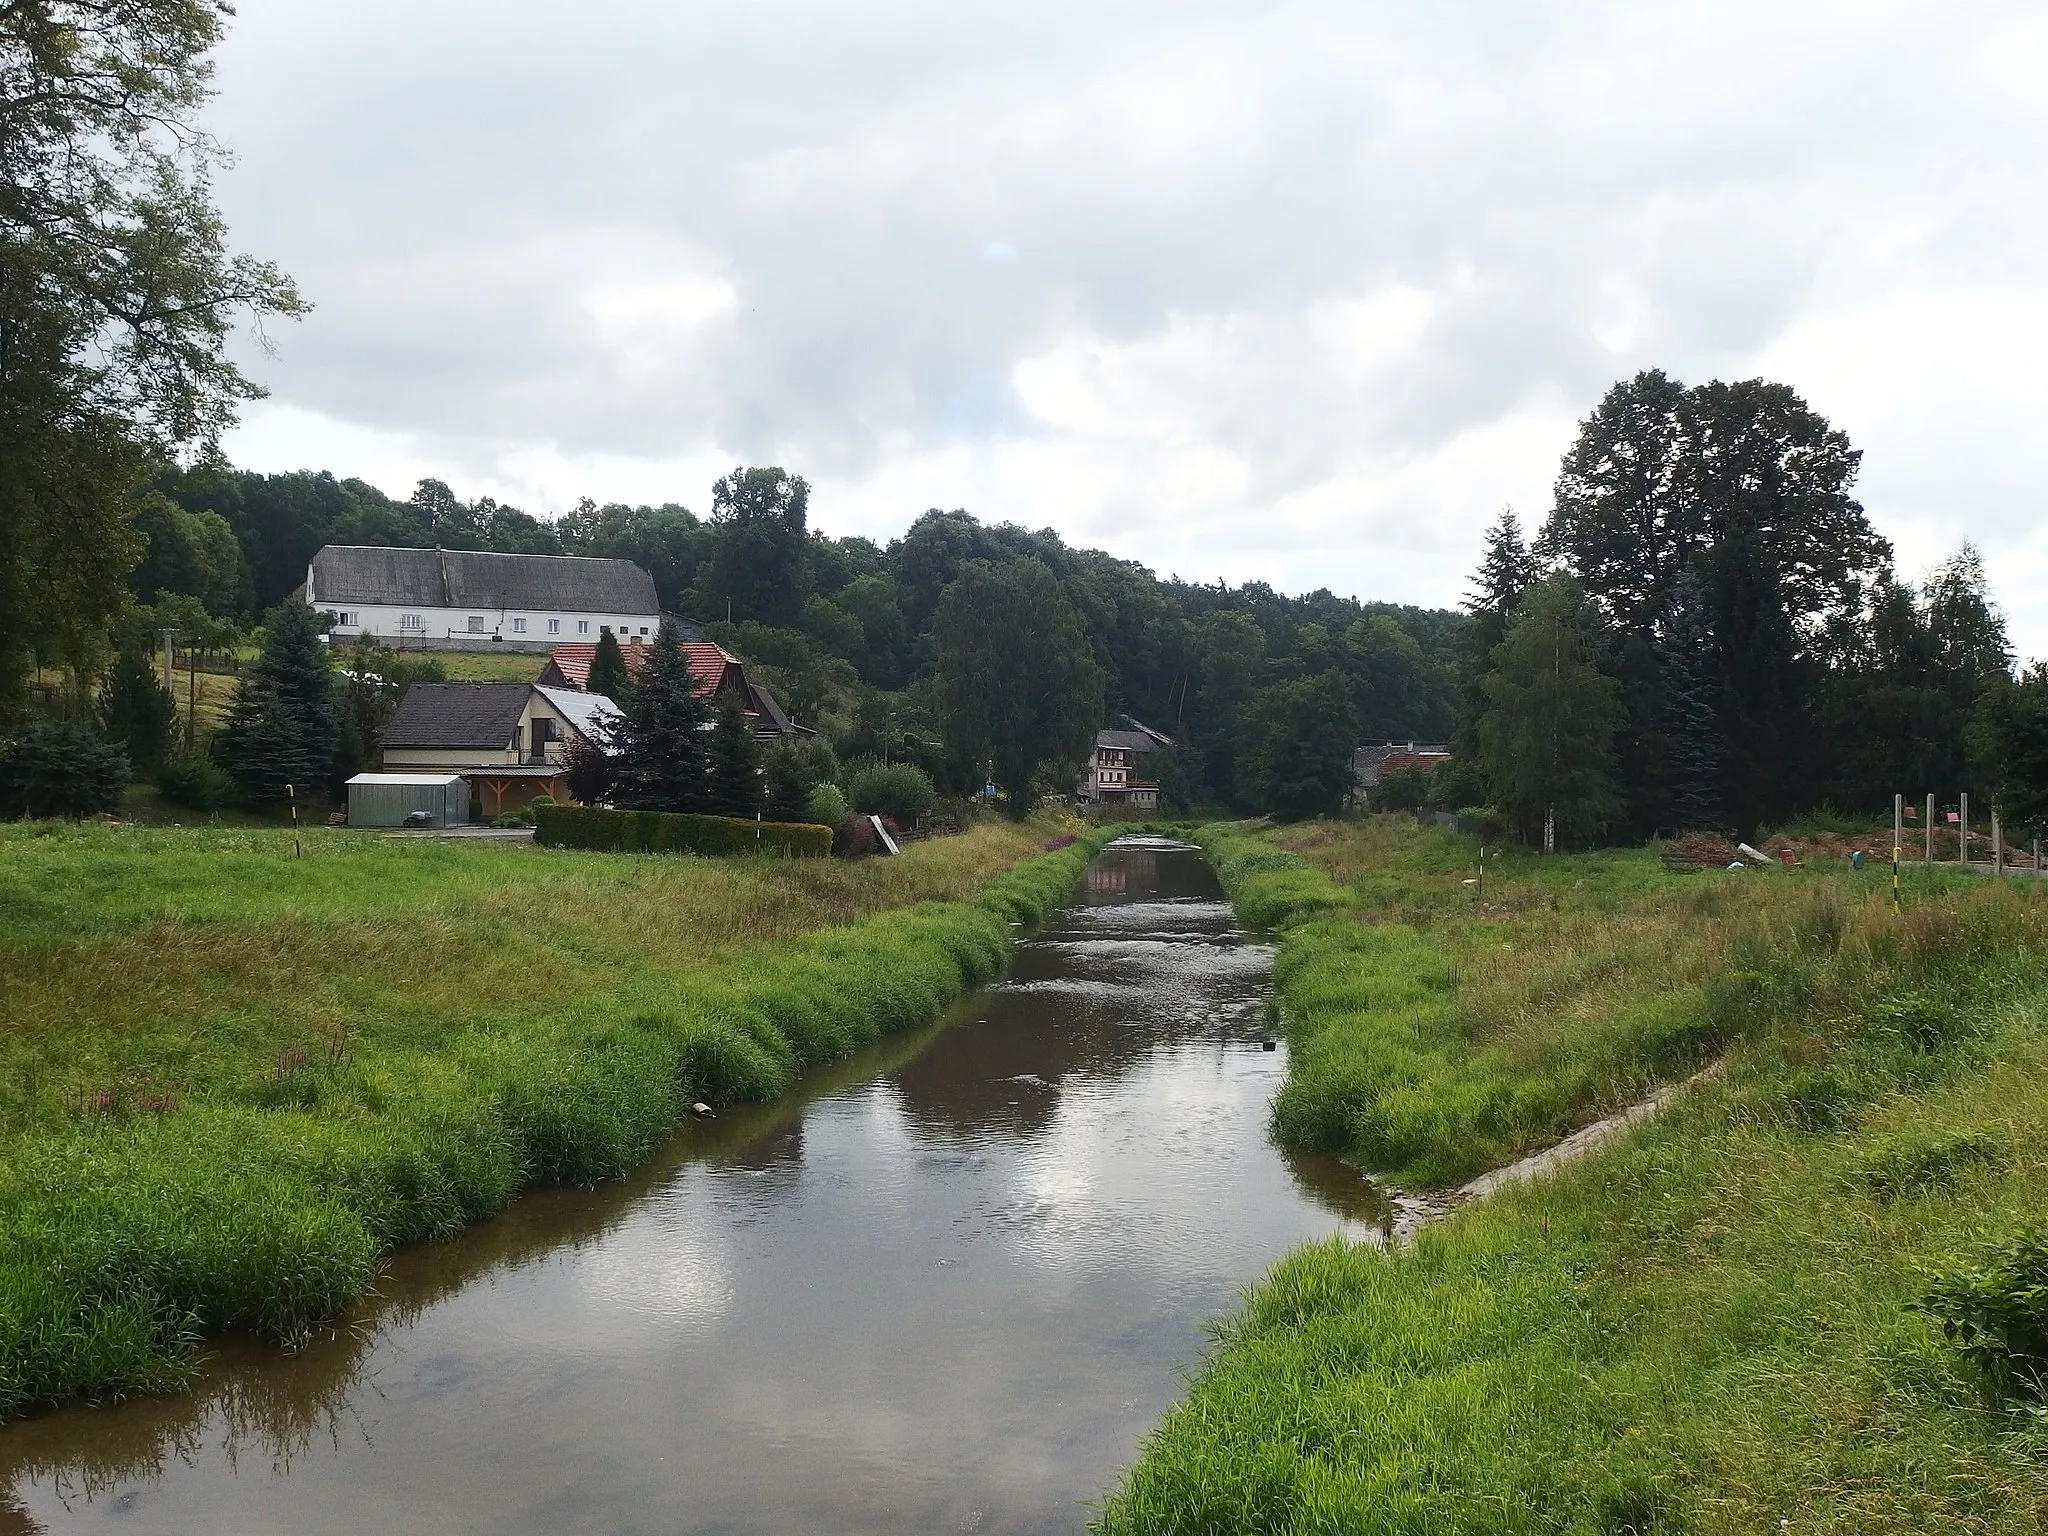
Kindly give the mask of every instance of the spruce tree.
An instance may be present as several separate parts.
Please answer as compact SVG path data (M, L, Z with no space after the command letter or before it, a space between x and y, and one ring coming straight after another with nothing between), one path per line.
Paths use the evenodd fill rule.
M1441 788L1461 799L1485 794L1478 723L1487 703L1479 681L1492 668L1494 651L1502 642L1528 589L1537 581L1538 569L1512 507L1506 507L1485 534L1481 563L1471 579L1463 606L1469 620L1461 658L1459 713L1451 737L1452 762L1439 771Z
M627 808L700 813L706 806L707 710L699 695L674 621L664 619L650 654L622 704L623 715L613 733L620 763L615 800Z
M1663 814L1666 825L1677 830L1717 827L1723 818L1721 786L1725 763L1719 729L1710 620L1705 591L1689 571L1677 582L1658 644L1662 689L1658 718L1665 776Z
M272 805L285 798L283 785L292 784L302 794L325 784L334 758L340 726L336 685L312 610L301 601L287 601L275 611L259 660L241 682L226 725L216 739L214 752L235 780L243 799L253 805Z
M1484 550L1463 605L1473 621L1473 645L1482 671L1495 646L1501 643L1526 592L1538 579L1538 569L1525 541L1518 518L1511 507L1504 507L1500 516L1484 535Z
M761 811L763 793L760 768L761 751L736 697L728 695L716 714L711 740L707 778L707 792L711 810L720 815L751 818Z
M814 785L806 755L786 742L777 742L766 753L764 777L765 802L764 813L769 820L800 823L810 820L809 802Z
M248 806L271 807L287 801L289 788L303 794L322 778L325 769L316 766L297 721L276 688L262 682L245 682L234 700L229 719L215 739L215 750L234 781L239 799Z
M87 720L31 722L12 744L0 744L0 820L19 817L75 819L94 814L119 812L130 777L130 766L118 746L103 739Z
M101 699L100 717L108 740L122 747L135 773L153 776L166 760L172 737L175 715L174 702L157 677L151 657L136 649L123 650L114 664Z
M631 687L631 678L617 639L609 626L603 626L587 679L587 692L604 696L622 705Z

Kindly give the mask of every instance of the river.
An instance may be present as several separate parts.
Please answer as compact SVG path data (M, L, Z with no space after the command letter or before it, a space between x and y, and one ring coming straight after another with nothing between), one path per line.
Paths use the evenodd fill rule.
M219 1343L189 1394L58 1413L0 1430L0 1532L552 1533L1067 1532L1079 1531L1207 1347L1203 1327L1291 1245L1338 1231L1368 1237L1385 1222L1370 1186L1342 1167L1282 1155L1268 1138L1268 1105L1284 1071L1285 1047L1266 1048L1269 945L1239 929L1200 851L1148 837L1105 848L1072 903L1018 944L1008 973L927 1030L893 1038L808 1080L799 1094L690 1125L628 1182L526 1196L495 1222L394 1256L374 1301L294 1355L235 1339Z

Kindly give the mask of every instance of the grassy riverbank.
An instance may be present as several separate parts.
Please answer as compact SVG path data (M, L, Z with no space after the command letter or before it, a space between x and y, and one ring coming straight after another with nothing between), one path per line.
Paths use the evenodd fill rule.
M1551 1181L1470 1208L1396 1255L1336 1242L1290 1255L1220 1332L1218 1351L1103 1512L1103 1532L2038 1531L2048 1519L2048 1431L2024 1376L2040 1368L2048 1262L2038 1241L2048 1166L2048 901L2034 884L1915 872L1904 919L1889 916L1879 874L1826 868L1670 876L1646 853L1503 859L1477 894L1469 842L1390 821L1251 836L1225 828L1207 833L1241 908L1285 928L1277 972L1293 1056L1278 1129L1419 1183L1446 1182L1530 1148L1717 1054L1730 1064L1657 1123Z
M926 1018L1001 965L1012 923L1047 911L1071 890L1098 836L1053 855L1038 852L1046 829L986 825L963 837L913 845L902 859L861 862L647 859L316 830L295 860L289 834L95 827L0 827L0 1290L0 1419L81 1392L115 1392L172 1383L204 1333L246 1326L283 1338L362 1293L383 1250L490 1215L523 1186L615 1176L647 1153L689 1102L770 1097L808 1066Z

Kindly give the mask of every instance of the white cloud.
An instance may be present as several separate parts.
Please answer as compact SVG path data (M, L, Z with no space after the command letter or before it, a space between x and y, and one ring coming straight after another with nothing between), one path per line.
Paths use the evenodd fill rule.
M282 0L244 10L223 56L217 126L242 157L221 190L238 242L293 270L319 308L254 369L276 392L231 447L257 468L324 466L404 488L424 472L543 511L585 494L704 504L711 478L736 462L780 462L812 478L822 525L886 537L930 504L1045 526L1182 573L1436 603L1456 597L1481 527L1506 500L1538 518L1572 424L1613 380L1650 365L1689 379L1769 373L1796 386L1865 448L1864 498L1911 574L1967 535L1982 544L2024 650L2048 651L2048 599L2036 599L2043 284L2046 25L2017 0L1941 10L1890 0L1736 0L1716 6L1338 3L963 7L926 0L553 6L380 0L342 8Z

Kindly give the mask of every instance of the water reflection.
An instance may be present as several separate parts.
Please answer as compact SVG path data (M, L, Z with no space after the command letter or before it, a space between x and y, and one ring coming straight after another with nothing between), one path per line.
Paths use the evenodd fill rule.
M594 1191L541 1193L456 1241L399 1254L373 1307L294 1357L230 1344L186 1397L62 1414L0 1432L0 1533L126 1528L262 1531L1074 1531L1201 1352L1201 1325L1295 1241L1379 1220L1368 1186L1339 1166L1281 1159L1264 1133L1285 1053L1262 1050L1268 948L1238 932L1200 855L1151 839L1104 852L1073 905L1021 944L1008 980L976 995L942 1027L891 1041L812 1080L808 1096L694 1125L635 1179Z

